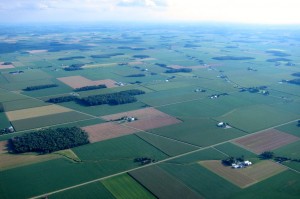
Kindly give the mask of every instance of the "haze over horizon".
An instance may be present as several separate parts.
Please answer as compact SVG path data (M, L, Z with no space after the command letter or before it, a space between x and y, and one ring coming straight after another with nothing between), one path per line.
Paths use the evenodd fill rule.
M136 21L163 22L176 21L180 22L184 21L201 22L213 22L263 24L300 24L300 13L297 8L300 8L300 0L287 0L283 1L279 0L213 0L206 1L188 0L94 0L4 0L0 1L0 23L24 23L39 22L43 23L50 22L87 22L110 21Z

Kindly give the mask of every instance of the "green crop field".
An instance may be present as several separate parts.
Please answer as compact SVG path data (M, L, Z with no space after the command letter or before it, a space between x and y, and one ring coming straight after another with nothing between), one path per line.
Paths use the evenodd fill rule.
M115 198L101 183L97 182L90 184L76 188L61 192L48 196L48 198L52 199L63 199L67 198L78 199L86 198L93 199L97 199L101 198L106 199L115 199Z
M142 169L130 172L129 175L131 176L154 194L156 197L161 198L195 198L202 198L202 197L190 189L184 184L177 180L177 179L170 175L159 167L153 166Z
M12 124L17 131L25 130L50 126L58 124L67 123L82 120L86 120L91 118L92 117L81 113L79 113L74 111L70 111L72 112L61 113L32 118L19 120L12 121Z
M116 199L124 199L128 198L135 199L142 199L140 198L147 199L155 199L156 197L154 196L146 189L127 174L124 174L119 176L115 177L102 181L102 183L112 194Z
M189 152L197 149L197 147L180 142L170 139L152 134L141 132L140 133L136 133L137 137L138 135L139 137L152 145L165 153L170 156L175 156L180 154Z
M231 194L239 191L239 188L222 178L213 173L197 164L197 163L189 165L168 164L166 163L159 166L172 175L195 191L197 192L205 198L230 198Z
M218 122L210 119L196 118L179 118L183 120L183 123L176 124L168 127L164 127L157 129L151 130L151 132L171 138L186 142L192 144L199 146L207 146L235 138L246 134L238 129L232 128L225 129L217 127Z

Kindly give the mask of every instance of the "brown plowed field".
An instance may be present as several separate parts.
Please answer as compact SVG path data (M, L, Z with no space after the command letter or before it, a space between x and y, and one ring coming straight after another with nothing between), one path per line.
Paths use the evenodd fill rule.
M156 117L173 117L169 115L158 110L154 108L150 107L150 108L139 109L137 110L125 112L109 115L101 117L103 119L107 121L114 120L116 120L122 117L126 116L130 117L134 117L140 120Z
M116 82L110 79L102 80L93 81L81 76L70 76L68 77L56 78L60 81L73 88L74 89L83 87L88 86L93 86L101 84L105 84L108 88L116 87L115 82L116 84Z
M290 134L285 133L277 130L276 129L272 129L253 135L251 135L237 140L234 142L258 154L263 153L261 152L273 150L281 147L282 146L286 145L299 140L299 138Z
M84 130L88 133L90 142L92 143L100 141L118 137L125 135L132 134L136 132L137 132L137 130L118 124L110 122L106 122L108 123L105 123L94 125L83 127L81 128Z
M157 128L174 124L178 123L182 122L181 121L173 117L154 108L143 108L145 109L140 109L138 110L120 113L111 115L104 116L101 118L108 121L120 119L125 116L137 118L137 120L132 122L125 123L125 125L142 130L147 130L155 128Z
M287 169L281 165L268 160L260 162L246 168L238 169L232 169L234 168L224 166L219 160L214 160L210 161L203 161L199 162L201 165L220 176L241 188L245 188L263 180L268 178L281 172Z
M134 122L126 123L126 125L137 129L143 130L147 130L151 129L158 128L175 124L180 123L181 121L173 117L169 116L170 117L158 117L141 120L138 120Z

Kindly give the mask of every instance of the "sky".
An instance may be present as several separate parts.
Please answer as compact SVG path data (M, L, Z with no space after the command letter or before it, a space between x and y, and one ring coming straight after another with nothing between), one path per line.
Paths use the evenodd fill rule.
M111 21L121 22L123 21L146 22L166 22L170 21L179 22L183 21L200 22L221 22L240 23L263 24L300 24L300 0L0 0L0 23L49 22L88 22Z

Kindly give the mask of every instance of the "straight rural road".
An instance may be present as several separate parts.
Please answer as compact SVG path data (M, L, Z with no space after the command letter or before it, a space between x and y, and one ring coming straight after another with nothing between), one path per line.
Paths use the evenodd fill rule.
M123 171L118 173L103 177L99 178L89 181L79 184L65 188L61 189L51 192L45 193L41 195L35 196L28 199L36 199L51 195L57 193L62 192L68 190L86 185L99 181L114 177L120 175L133 171L147 167L155 165L162 163L178 158L195 153L206 149L213 148L216 146L229 142L231 142L241 138L247 137L251 135L257 134L265 131L295 122L299 120L300 119L295 119L297 120L290 121L279 125L273 126L269 128L260 131L254 132L256 133L249 134L236 138L225 141L215 144L205 147L194 150L186 153L171 157L146 165L131 169ZM285 167L290 170L299 174L300 174L300 172L285 165L282 165Z

